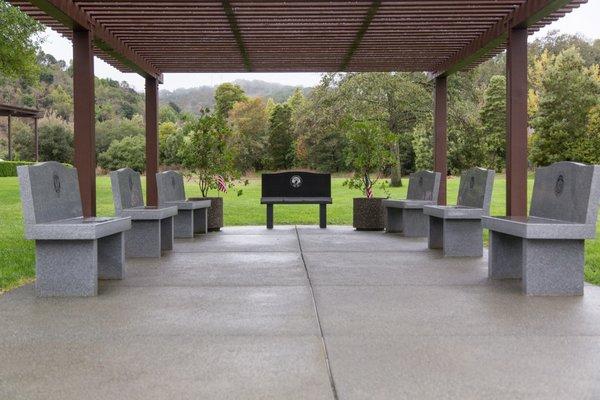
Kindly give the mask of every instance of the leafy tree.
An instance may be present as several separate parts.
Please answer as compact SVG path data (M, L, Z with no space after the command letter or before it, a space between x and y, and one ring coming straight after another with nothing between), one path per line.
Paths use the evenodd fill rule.
M169 105L164 105L159 107L159 123L163 123L167 122L176 123L179 119L178 113Z
M100 122L96 124L96 149L97 153L105 152L113 141L120 140L126 137L133 136L145 136L144 121L140 115L136 115L133 119L115 118Z
M506 147L506 77L501 75L496 75L491 78L488 86L484 94L484 103L480 113L484 138L484 144L487 155L486 166L501 172L505 167Z
M32 127L26 123L24 119L18 118L14 118L12 121L11 131L12 135L13 157L14 159L26 161L31 161L35 160L34 135ZM0 154L0 158L7 158L7 147L1 156Z
M51 108L56 114L58 116L67 121L71 120L71 116L73 111L73 100L71 95L65 91L65 89L61 86L56 86L50 91L49 96L52 104Z
M39 154L40 161L55 161L69 163L73 163L73 129L71 125L54 115L40 119L39 124L38 136ZM20 121L16 120L14 134L15 134L13 143L15 150L15 155L22 160L35 160L34 134L33 129Z
M582 156L582 160L591 164L600 164L600 105L596 105L589 110L588 117L588 121L585 139L581 143L581 147L580 151Z
M162 165L170 165L172 166L177 165L177 166L182 164L182 161L179 155L180 154L180 150L184 144L185 140L185 137L181 131L182 130L177 130L176 132L168 136L160 142L160 160Z
M586 132L589 112L600 100L600 83L596 77L595 70L586 68L578 51L574 48L569 48L559 54L549 66L541 81L541 91L539 99L539 109L532 123L535 132L532 140L531 159L535 165L547 165L554 162L564 160L585 161L586 155L582 150L586 145Z
M347 162L352 168L354 172L353 178L346 180L343 184L352 189L358 189L364 194L377 183L379 179L383 177L385 169L393 165L396 161L394 155L390 150L390 146L395 140L394 134L382 123L375 121L355 121L348 124L347 129L347 133L348 145L346 149ZM375 172L375 179L370 177Z
M235 103L246 100L246 96L244 90L238 85L230 83L223 83L216 88L214 97L215 99L215 113L220 117L226 120L229 112L233 107Z
M415 158L415 170L429 170L433 169L433 127L431 115L429 118L426 118L415 126L411 140Z
M37 52L39 49L39 41L35 35L43 31L43 27L18 9L10 5L4 0L0 0L0 74L10 78L24 78L31 81L36 77L40 69L37 63Z
M130 168L141 173L145 170L145 137L137 135L139 136L127 136L122 139L113 141L105 152L99 154L98 159L98 163L100 167L106 170L115 170L126 167Z
M292 94L287 100L287 104L290 108L292 111L300 108L305 100L304 94L300 88L295 88L294 92Z
M251 98L235 103L229 113L229 125L232 130L231 142L235 153L235 167L240 171L259 170L264 168L267 155L267 143L268 139L267 135L269 121L264 101L259 98Z
M184 130L189 132L186 137L179 153L183 166L193 174L197 176L202 197L207 197L210 190L217 188L216 176L220 175L229 183L236 177L232 154L228 143L229 129L223 119L215 114L205 114L196 121L188 125Z
M291 124L292 107L287 104L279 104L274 109L270 119L269 134L269 150L271 161L271 165L273 169L287 169L292 167L294 159L294 139Z

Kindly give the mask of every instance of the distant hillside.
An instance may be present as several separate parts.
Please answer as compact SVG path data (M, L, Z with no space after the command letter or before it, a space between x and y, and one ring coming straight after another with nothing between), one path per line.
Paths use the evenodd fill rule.
M160 101L164 104L171 102L175 103L183 110L195 113L202 107L208 107L212 109L214 102L214 93L215 87L211 86L202 86L194 88L181 88L173 91L161 90L160 95ZM232 82L242 87L248 96L252 97L271 98L276 102L283 102L291 95L297 86L285 85L257 80L237 80ZM309 93L312 88L302 88L305 95Z

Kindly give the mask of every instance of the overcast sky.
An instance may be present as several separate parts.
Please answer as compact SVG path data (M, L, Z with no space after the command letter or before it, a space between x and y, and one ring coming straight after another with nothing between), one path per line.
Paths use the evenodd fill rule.
M164 83L160 88L170 90L208 85L214 85L238 79L255 79L297 86L314 86L320 81L320 74L316 73L224 73L184 74L166 73L164 77ZM589 2L534 35L530 40L545 34L550 30L556 29L564 33L581 34L590 39L600 39L600 0L589 0ZM43 50L57 58L69 62L72 57L72 48L71 43L54 32L48 29L44 34L45 40L42 45ZM144 83L142 78L136 74L123 74L96 57L95 62L95 76L111 78L120 81L126 81L138 90L143 90Z

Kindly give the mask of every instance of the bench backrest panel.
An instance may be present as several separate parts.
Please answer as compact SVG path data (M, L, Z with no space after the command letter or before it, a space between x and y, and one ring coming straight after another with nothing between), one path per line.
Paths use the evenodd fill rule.
M420 171L410 174L407 197L408 200L437 200L439 191L439 187L441 174L439 172L425 171Z
M43 223L83 216L82 206L79 188L77 170L54 161L50 161L33 165L17 167L20 186L20 192L25 224Z
M495 172L491 170L475 167L462 172L461 177L457 202L458 205L483 209L484 214L489 215Z
M572 162L558 162L546 167L541 167L536 170L534 186L530 211L531 216L567 221L577 223L596 224L598 205L600 198L600 166L588 165Z
M318 173L295 171L290 172L272 173L262 174L262 184L261 189L262 197L331 197L331 175L324 173Z
M175 171L165 171L156 174L159 204L163 204L170 201L182 201L186 200L183 176Z
M114 205L116 214L118 215L125 209L144 206L143 195L142 191L140 174L137 172L129 168L124 168L116 171L112 171L110 174Z

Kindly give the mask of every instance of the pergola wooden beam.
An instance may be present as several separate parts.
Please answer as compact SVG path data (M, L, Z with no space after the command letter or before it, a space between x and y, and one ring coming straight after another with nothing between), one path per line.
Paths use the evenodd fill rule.
M527 28L531 27L572 3L579 5L587 0L528 0L522 4L512 13L506 16L491 27L482 35L473 41L467 46L442 63L430 74L430 78L434 78L442 75L446 76L469 67L474 64L506 42L510 29L519 27L523 28Z
M106 54L121 63L126 67L143 76L151 76L156 78L162 82L162 75L160 71L139 55L92 18L71 1L67 0L29 0L29 2L70 30L88 30L92 32L93 36L93 44L100 49Z

